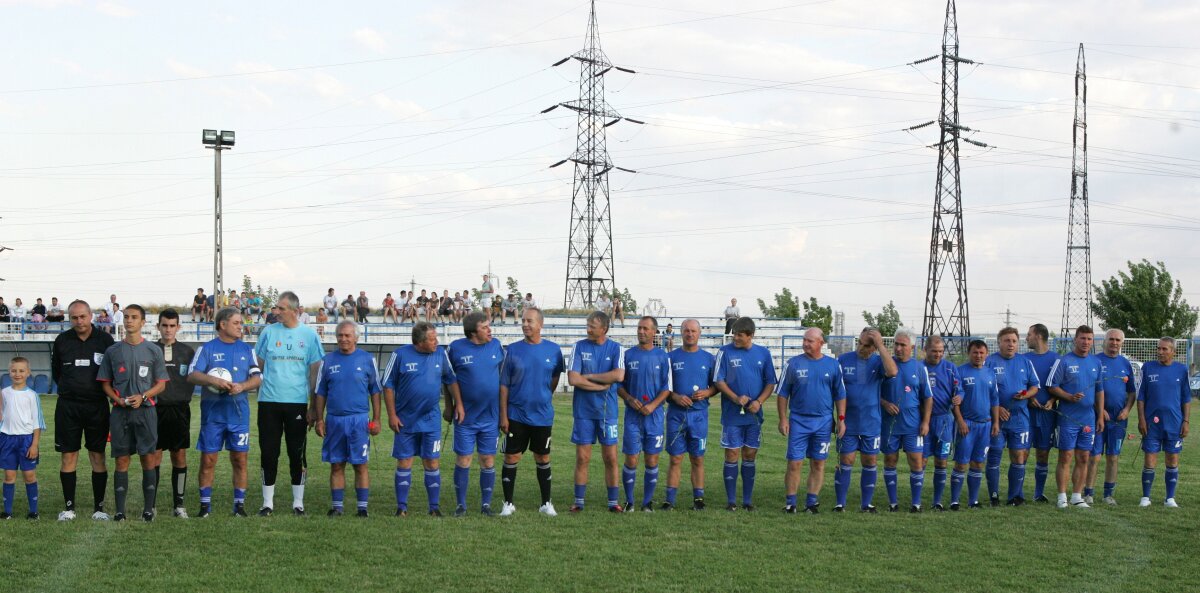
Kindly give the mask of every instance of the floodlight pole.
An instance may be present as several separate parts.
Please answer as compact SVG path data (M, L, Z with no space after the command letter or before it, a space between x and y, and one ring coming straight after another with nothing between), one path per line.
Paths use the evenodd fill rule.
M214 304L223 297L223 240L222 209L221 156L224 147L219 145L211 147L214 151L215 165L214 238Z

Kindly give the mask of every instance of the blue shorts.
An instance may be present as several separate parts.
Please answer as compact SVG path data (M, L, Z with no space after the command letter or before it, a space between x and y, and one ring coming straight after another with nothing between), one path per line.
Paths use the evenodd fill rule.
M1094 427L1090 426L1082 426L1071 421L1066 421L1059 424L1056 433L1056 448L1060 450L1068 450L1091 451L1093 447L1095 436Z
M18 470L23 471L34 471L38 464L38 458L32 459L27 458L28 449L32 446L33 434L23 435L0 434L0 469L12 471Z
M848 435L841 438L839 442L839 453L844 454L859 452L865 455L877 455L880 451L881 440L879 434L871 435Z
M652 416L643 416L639 413L631 413L626 410L622 452L626 455L636 455L643 452L648 455L658 454L664 449L665 440L662 421Z
M440 432L414 432L402 427L400 432L395 434L393 444L392 457L399 460L409 459L415 456L425 459L439 459L442 444Z
M745 448L758 449L761 445L761 424L757 423L752 424L723 426L721 436L721 447L725 449L738 449Z
M575 418L571 438L571 442L577 445L589 445L598 443L604 446L615 445L618 441L618 426L614 423L610 424L603 420L597 419L585 419Z
M1127 426L1128 420L1123 421L1116 421L1106 422L1104 430L1100 432L1094 440L1095 441L1092 450L1092 455L1096 456L1105 454L1110 455L1119 456L1123 447L1123 443L1127 435Z
M667 436L666 450L669 456L682 456L685 452L692 456L701 457L705 455L708 430L708 417L707 410L696 412L675 412L668 410L666 421L667 428L666 432Z
M1149 424L1147 433L1143 440L1143 451L1146 453L1157 453L1161 451L1167 453L1176 454L1181 452L1183 440L1178 433L1168 433L1159 428L1157 424Z
M930 430L925 440L925 456L945 460L949 458L954 440L955 426L954 417L950 414L932 416L930 422Z
M1007 428L1002 425L1000 434L991 438L990 447L993 449L1026 450L1030 449L1030 431L1017 428Z
M813 432L795 420L789 420L790 425L787 449L787 461L796 461L805 459L820 460L827 459L830 447L831 435L829 427Z
M956 464L979 463L985 462L991 441L991 431L992 423L987 421L978 422L966 421L969 432L965 435L958 435L954 453L954 460Z
M886 455L898 453L902 447L906 453L919 453L923 454L925 449L925 438L918 435L890 435L886 441L882 443L882 452Z
M325 421L325 436L322 443L321 452L322 463L344 463L348 462L354 465L360 465L368 463L370 443L367 414L354 414L356 415L338 416L327 415Z
M201 425L196 445L196 449L202 453L215 453L225 449L232 452L247 452L249 448L249 442L250 432L248 424L207 423Z
M1033 448L1045 451L1050 449L1056 441L1055 432L1058 424L1056 412L1037 409L1030 408L1031 440L1031 444Z
M454 439L453 448L456 455L463 456L470 456L477 450L480 455L490 456L496 454L498 449L499 431L497 422L491 421L468 424L454 424Z

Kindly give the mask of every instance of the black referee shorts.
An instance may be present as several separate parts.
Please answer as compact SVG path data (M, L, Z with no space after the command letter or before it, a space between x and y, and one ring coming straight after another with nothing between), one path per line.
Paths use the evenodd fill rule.
M56 404L55 415L55 452L79 452L81 440L88 451L101 453L105 451L109 430L110 406L104 401L88 402L59 398Z
M505 435L504 454L520 454L528 450L537 455L550 455L552 426L532 426L510 419L508 434Z
M158 418L158 434L157 449L173 451L189 449L191 439L191 410L190 405L160 405L156 406Z

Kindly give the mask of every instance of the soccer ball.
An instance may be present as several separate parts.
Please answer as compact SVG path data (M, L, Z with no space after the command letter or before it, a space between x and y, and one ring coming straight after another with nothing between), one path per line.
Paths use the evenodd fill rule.
M232 375L229 370L219 367L214 367L207 372L207 375L227 381L232 381ZM225 391L211 386L206 388L212 393L218 394L225 393Z

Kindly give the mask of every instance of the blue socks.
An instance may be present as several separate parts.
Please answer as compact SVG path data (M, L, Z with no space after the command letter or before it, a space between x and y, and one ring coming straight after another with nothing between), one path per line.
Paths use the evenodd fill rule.
M992 447L988 452L987 456L986 471L986 480L989 497L999 497L1000 470L1002 462L1004 450L1002 447Z
M1116 482L1105 482L1103 487L1104 497L1109 497L1113 496L1113 491L1114 493Z
M748 506L752 504L752 497L756 473L756 469L755 462L751 461L743 461L741 465L741 475L743 482L743 505Z
M840 507L845 507L852 474L852 466L843 464L839 464L835 471L834 478L836 505Z
M727 503L731 505L736 503L736 489L738 473L738 462L725 462L723 468L723 475L727 499Z
M15 484L8 483L4 483L3 488L3 496L4 512L9 515L12 514L15 495Z
M961 497L961 494L965 477L965 473L955 470L951 476L951 503L954 504L958 503Z
M983 474L976 470L969 470L967 475L968 497L968 501L971 506L979 503L979 492L983 478Z
M1023 488L1025 476L1026 467L1024 463L1013 463L1009 465L1008 474L1008 500L1018 497L1023 498L1024 494Z
M938 505L942 503L943 496L947 478L947 468L935 468L934 475L934 487L933 504Z
M619 495L620 487L607 487L607 502L609 507L619 506Z
M633 504L634 493L637 474L636 467L631 468L622 464L622 474L621 478L626 502L631 505Z
M342 511L344 507L344 488L339 488L337 489L331 489L331 505L333 510Z
M883 474L890 506L898 504L897 471L896 467L887 467L885 466Z
M369 488L355 488L357 509L364 511L368 508Z
M238 505L244 505L246 494L246 489L234 488L233 491L233 503L235 507Z
M396 502L397 509L403 510L407 510L408 499L411 486L411 477L412 473L411 469L395 469L394 482Z
M1169 499L1174 498L1178 479L1178 467L1167 467L1165 473L1166 498Z
M429 503L429 508L431 511L439 509L440 489L441 480L440 477L440 470L424 471L424 483Z
M866 508L870 507L872 502L877 478L877 473L876 466L863 466L861 472L860 483L861 494L862 498L861 507Z
M795 506L797 502L797 494L786 494L785 505L788 506Z
M813 507L817 506L818 502L818 495L813 493L808 493L806 496L806 504L805 502L806 507Z
M925 475L923 471L912 471L909 475L910 488L912 500L911 504L919 506L921 504L923 489Z
M36 482L26 484L26 492L30 513L38 513L38 494L39 490L38 483Z
M1144 468L1142 474L1142 493L1143 497L1148 498L1150 497L1151 490L1153 483L1155 480L1155 468Z
M496 476L495 467L483 468L480 471L479 481L481 490L481 505L490 507L493 495Z
M671 505L675 505L677 497L678 488L668 486L665 493L666 503Z
M1044 490L1048 475L1048 463L1036 462L1035 469L1035 498L1040 498L1044 496Z
M465 508L470 477L470 467L462 467L455 465L453 476L453 481L455 489L457 507Z
M574 484L574 505L581 509L584 508L587 485L585 484Z
M211 510L211 501L212 487L199 487L199 498L201 509L202 511Z
M658 467L656 466L651 468L646 468L644 472L643 489L643 496L642 505L644 506L651 503L656 490L659 472Z

